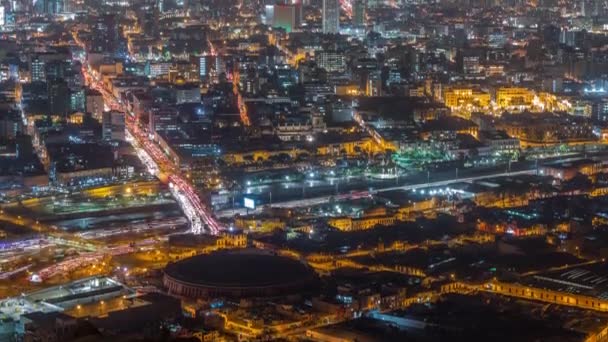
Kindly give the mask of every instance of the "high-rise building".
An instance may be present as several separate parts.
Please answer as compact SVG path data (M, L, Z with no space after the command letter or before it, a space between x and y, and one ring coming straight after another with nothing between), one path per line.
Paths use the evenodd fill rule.
M275 4L273 11L273 18L272 23L273 27L283 28L286 32L291 32L296 25L296 5Z
M480 61L478 56L467 56L463 57L463 70L464 74L478 74L480 71Z
M208 75L209 68L208 67L209 63L208 62L208 56L200 56L199 59L199 75L201 79L206 78Z
M102 137L104 140L121 141L125 141L125 114L121 112L113 111L108 112L104 112L102 119Z
M178 129L177 122L178 113L175 108L165 107L153 107L149 112L149 129L150 133L155 134L160 131L174 131Z
M292 6L294 6L295 10L295 26L299 28L302 24L303 18L303 5L301 0L290 0Z
M353 24L358 27L364 26L365 24L365 18L366 0L354 0L353 5Z
M346 59L344 54L337 51L330 51L324 50L322 51L317 51L315 54L315 58L318 66L324 69L329 73L340 72L346 72Z
M45 62L37 56L35 56L31 58L30 63L30 78L32 82L42 81L46 81Z
M104 14L96 19L92 26L92 33L97 38L91 42L90 51L97 52L106 52L115 53L118 49L121 38L120 33L119 21L114 14Z
M32 11L33 7L36 3L36 2L40 0L33 1L31 0L15 0L11 1L11 6L10 10L13 12L26 12L28 13ZM7 10L6 7L5 10Z
M86 112L91 114L92 117L100 122L102 120L102 116L104 109L104 102L103 97L101 93L93 89L89 89L86 93Z
M33 2L35 11L40 13L51 14L56 14L61 13L66 11L66 0L36 0Z
M323 33L335 34L339 34L339 25L340 9L339 0L323 0L322 13L322 25Z
M49 103L49 114L54 115L67 116L70 112L70 104L71 100L70 95L70 90L66 82L62 80L59 80L47 83L47 88Z
M85 110L85 101L86 103L85 90L83 89L72 89L70 95L70 110L73 112L81 112Z
M0 112L0 139L14 139L19 133L23 131L23 122L18 112L16 111L5 110L5 111Z
M269 4L264 6L264 24L271 25L273 25L274 19L274 10L275 6L273 4Z
M222 73L226 72L226 67L225 60L221 55L217 55L215 61L215 68L216 72L218 75Z
M189 84L177 85L175 87L175 92L176 104L193 103L201 103L201 95L199 85L191 83Z

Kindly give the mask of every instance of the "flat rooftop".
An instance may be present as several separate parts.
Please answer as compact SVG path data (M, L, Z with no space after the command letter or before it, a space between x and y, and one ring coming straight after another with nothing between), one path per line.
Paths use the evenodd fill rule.
M124 310L144 306L149 304L149 302L137 297L128 298L123 296L97 302L79 305L70 309L65 311L65 313L73 317L79 318L82 317L100 317L105 316L112 312Z
M20 296L0 300L0 320L9 320L18 321L24 314L60 312L65 309L64 303L75 300L118 291L131 291L120 283L112 279L105 277L90 277L66 284L51 287Z
M92 277L79 280L68 284L55 286L24 295L24 299L34 303L39 302L43 302L50 303L61 306L62 303L87 297L119 291L128 290L124 285L110 278L104 277Z
M546 272L530 276L524 279L521 283L531 286L539 287L562 292L589 296L605 300L608 300L608 264L603 262Z

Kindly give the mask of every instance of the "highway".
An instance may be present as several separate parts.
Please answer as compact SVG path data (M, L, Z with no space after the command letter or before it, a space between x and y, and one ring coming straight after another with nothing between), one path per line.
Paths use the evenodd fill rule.
M251 124L250 118L249 118L246 105L243 98L239 88L240 76L240 71L238 65L233 72L233 91L237 98L237 104L239 111L241 121L244 126L250 126Z
M214 218L212 213L200 199L193 186L182 176L178 166L174 165L157 144L150 140L148 134L130 114L128 108L109 91L104 86L90 66L84 61L82 71L87 85L101 93L103 97L105 106L109 109L125 113L125 119L127 139L132 145L137 155L150 173L158 177L167 176L171 191L190 223L192 232L196 234L207 233L217 234L225 228ZM84 44L79 41L74 31L74 40L84 48Z

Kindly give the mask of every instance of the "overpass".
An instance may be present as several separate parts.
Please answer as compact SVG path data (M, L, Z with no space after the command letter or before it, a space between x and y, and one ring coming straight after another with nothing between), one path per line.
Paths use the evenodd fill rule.
M461 182L471 182L486 179L501 177L514 176L526 174L535 174L536 168L510 172L502 172L469 177L456 178L438 181L404 185L392 186L374 189L374 193L378 193L397 190L411 190L423 187L438 187ZM273 202L271 206L277 208L293 208L311 206L323 204L329 202L330 198L348 198L350 194L346 193L339 196L331 195L280 202ZM216 213L217 217L230 217L236 214L242 215L259 213L264 209L264 205L253 210L248 210L244 208L223 210ZM369 190L362 193L369 195ZM360 196L362 192L358 192L357 195Z

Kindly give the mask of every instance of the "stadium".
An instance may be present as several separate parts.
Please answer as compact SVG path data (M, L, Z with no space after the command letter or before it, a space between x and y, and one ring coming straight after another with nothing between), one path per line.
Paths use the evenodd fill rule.
M163 282L169 293L183 297L196 298L206 298L225 297L229 298L268 297L300 293L314 287L317 279L315 273L303 263L293 259L250 250L246 251L232 252L226 251L203 255L199 255L170 264L166 267Z

